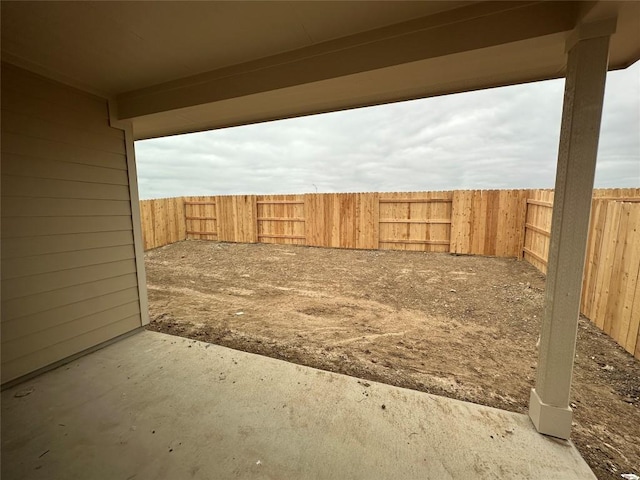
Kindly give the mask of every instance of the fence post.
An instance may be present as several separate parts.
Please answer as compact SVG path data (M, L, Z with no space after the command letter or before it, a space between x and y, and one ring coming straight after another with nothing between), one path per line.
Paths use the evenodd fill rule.
M520 261L524 259L524 250L526 239L526 227L528 215L528 199L526 195L518 207L523 212L522 219L522 225L520 231L518 251L518 260Z
M259 217L258 212L257 195L253 195L253 202L254 224L254 237L253 242L255 243L259 243L260 239L259 234L259 223L258 219Z

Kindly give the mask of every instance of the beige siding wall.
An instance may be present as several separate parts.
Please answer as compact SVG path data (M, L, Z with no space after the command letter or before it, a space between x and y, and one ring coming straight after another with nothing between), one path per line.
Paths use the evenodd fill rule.
M141 318L135 257L131 206L124 131L109 127L108 101L2 63L1 119L2 123L2 205L2 316L1 320L2 383L9 381L94 346L140 326Z

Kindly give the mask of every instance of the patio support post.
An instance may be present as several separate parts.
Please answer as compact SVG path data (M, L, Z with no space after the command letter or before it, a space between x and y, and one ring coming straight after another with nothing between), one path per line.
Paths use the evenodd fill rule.
M558 157L545 298L545 306L539 348L539 359L536 386L530 391L529 416L540 433L564 439L569 439L572 422L572 411L569 404L585 255L606 75L608 66L609 38L615 30L615 18L579 26L568 39L566 50L568 54L564 98Z

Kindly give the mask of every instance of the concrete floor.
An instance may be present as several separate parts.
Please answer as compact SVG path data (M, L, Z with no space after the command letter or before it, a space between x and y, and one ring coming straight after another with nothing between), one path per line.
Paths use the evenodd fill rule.
M222 479L243 478L286 479L591 479L595 478L572 444L537 435L526 416L327 372L186 339L144 331L2 393L2 479Z

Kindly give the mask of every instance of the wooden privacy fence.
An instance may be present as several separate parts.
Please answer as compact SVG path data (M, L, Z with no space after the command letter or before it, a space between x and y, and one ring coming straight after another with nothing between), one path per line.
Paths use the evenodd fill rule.
M185 238L189 235L198 235L208 240L217 240L217 228L216 205L215 198L200 197L184 199L183 200L185 231Z
M523 237L524 202L529 194L527 190L466 191L333 194L208 196L147 200L141 202L142 222L145 250L186 239L201 239L233 242L290 244L340 248L406 250L506 256L516 257L521 253Z
M592 202L590 228L585 259L580 310L582 314L610 336L636 358L640 358L640 189L620 189L616 190L595 190ZM525 243L523 248L524 259L546 274L549 248L553 200L553 191L535 191L527 201L527 209Z
M199 239L246 243L268 243L340 248L406 250L523 258L545 274L549 248L553 195L551 190L475 190L431 192L270 195L201 196L140 201L145 250L187 239ZM640 189L603 189L594 191L594 196L583 284L581 312L611 336L628 351L640 359L640 279Z
M267 243L287 243L299 245L306 245L306 227L305 204L303 195L288 196L280 195L269 195L256 198L256 241Z
M187 239L187 224L185 220L185 202L184 198L168 198L152 200L145 200L140 202L141 220L144 247L144 251L155 248Z

